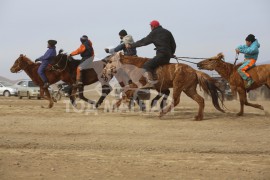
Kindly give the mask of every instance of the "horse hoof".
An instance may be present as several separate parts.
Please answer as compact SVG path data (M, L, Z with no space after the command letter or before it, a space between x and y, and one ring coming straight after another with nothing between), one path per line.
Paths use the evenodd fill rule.
M204 117L198 116L193 117L195 118L195 121L201 121L203 118Z
M239 112L238 114L237 112L237 116L243 116L243 113Z
M260 106L259 109L264 110L264 107L262 106Z

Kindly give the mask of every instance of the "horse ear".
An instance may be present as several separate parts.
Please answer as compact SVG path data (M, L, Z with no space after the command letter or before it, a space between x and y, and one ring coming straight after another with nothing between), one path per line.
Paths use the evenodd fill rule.
M23 57L23 54L20 54L20 57Z
M223 60L224 58L224 57L223 53L218 53L217 57L219 58L217 59Z

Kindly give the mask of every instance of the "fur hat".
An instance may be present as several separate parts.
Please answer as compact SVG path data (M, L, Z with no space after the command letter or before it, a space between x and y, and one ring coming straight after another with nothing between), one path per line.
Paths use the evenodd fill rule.
M253 34L249 34L246 38L245 40L253 43L255 40L256 40L254 35Z
M55 46L57 43L57 41L55 40L48 40L48 44L51 46Z

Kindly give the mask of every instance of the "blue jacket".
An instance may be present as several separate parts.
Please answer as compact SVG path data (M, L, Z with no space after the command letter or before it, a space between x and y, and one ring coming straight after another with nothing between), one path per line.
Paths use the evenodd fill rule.
M259 45L258 40L256 40L249 46L245 45L241 45L236 48L240 50L240 53L246 54L244 55L245 59L253 59L257 60L259 52L260 44Z
M47 62L48 64L50 62L52 58L56 56L56 48L54 47L50 47L43 56L42 56L38 59L43 63Z

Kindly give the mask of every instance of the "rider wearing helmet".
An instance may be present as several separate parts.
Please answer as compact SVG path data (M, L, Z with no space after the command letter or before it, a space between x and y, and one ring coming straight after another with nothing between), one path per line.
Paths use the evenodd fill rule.
M94 50L92 46L92 42L90 41L86 35L83 35L80 39L81 43L80 47L76 50L71 53L70 56L74 56L80 54L82 58L80 65L77 67L76 78L76 84L73 86L78 86L76 87L83 85L82 80L82 78L81 71L85 69L89 69L92 62L93 62L94 58Z

